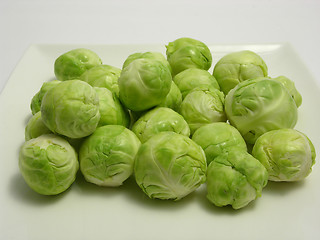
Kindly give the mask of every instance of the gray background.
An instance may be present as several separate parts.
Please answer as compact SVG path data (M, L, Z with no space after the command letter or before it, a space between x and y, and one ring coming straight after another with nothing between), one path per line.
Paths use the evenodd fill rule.
M208 0L164 0L160 1L136 0L119 0L115 1L101 0L9 0L1 0L0 5L0 54L0 91L2 90L19 60L30 45L39 43L100 44L125 44L166 43L180 37L186 36L195 38L210 44L217 43L253 43L290 42L320 84L320 73L319 62L320 50L319 46L320 40L319 26L320 22L320 0L247 0L243 1L231 0L216 1Z

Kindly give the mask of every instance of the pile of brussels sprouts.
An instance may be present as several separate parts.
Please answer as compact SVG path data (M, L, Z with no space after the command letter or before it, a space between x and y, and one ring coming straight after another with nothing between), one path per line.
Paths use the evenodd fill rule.
M122 69L104 64L96 53L88 49L74 49L59 56L54 63L54 72L57 80L44 82L41 88L33 97L31 103L32 116L25 129L25 142L20 150L19 161L20 170L27 184L35 191L44 195L54 195L66 191L75 180L79 168L86 181L100 186L113 187L122 185L130 176L134 176L137 184L146 195L153 199L166 199L179 200L197 189L200 185L205 183L208 200L217 206L231 205L235 209L242 208L260 196L268 181L300 181L310 174L316 155L314 146L306 135L294 129L302 99L293 82L285 76L273 77L268 76L267 65L259 55L249 50L229 53L221 58L213 68L213 73L207 72L212 66L212 53L203 42L189 38L181 38L169 43L166 47L166 56L158 52L132 53L123 63Z

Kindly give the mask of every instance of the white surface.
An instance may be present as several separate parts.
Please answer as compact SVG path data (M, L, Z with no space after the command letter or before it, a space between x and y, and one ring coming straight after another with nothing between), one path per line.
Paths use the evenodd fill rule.
M319 163L316 164L311 174L306 180L299 183L269 183L263 192L261 197L243 209L236 211L230 208L216 208L206 198L204 185L195 192L178 202L151 200L142 192L131 178L121 188L101 188L88 183L79 175L76 181L68 191L58 196L52 197L38 195L26 185L18 170L18 151L24 140L24 128L30 113L29 105L32 97L38 90L44 81L54 78L53 69L54 60L62 53L80 46L92 49L100 55L104 63L120 67L129 54L139 51L165 51L164 44L158 45L34 45L29 48L13 73L6 87L0 96L0 145L1 149L0 156L1 163L0 172L0 239L54 240L59 239L73 240L128 239L140 240L149 239L157 240L164 239L203 239L269 239L319 239L320 233L320 192L319 188L320 176ZM289 44L251 44L223 45L209 44L215 62L227 52L245 49L253 50L262 56L268 65L270 76L285 75L294 80L303 98L303 103L299 110L299 119L296 128L309 136L318 151L320 144L319 130L320 114L316 109L320 99L319 91L314 80L305 66Z

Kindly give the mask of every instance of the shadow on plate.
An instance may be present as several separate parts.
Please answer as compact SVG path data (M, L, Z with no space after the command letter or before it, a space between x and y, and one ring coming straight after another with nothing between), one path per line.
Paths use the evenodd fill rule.
M113 197L120 196L135 204L139 207L145 208L149 208L153 210L168 210L166 211L178 210L186 206L196 198L196 192L190 194L184 198L178 201L170 200L150 199L140 188L135 181L134 177L132 176L125 181L122 186L116 187L102 187L86 182L86 181L80 172L79 172L75 185L72 190L76 189L81 194L87 194L91 195L111 198Z
M33 191L25 182L20 173L13 175L8 188L9 193L19 202L36 206L36 207L53 204L62 199L68 194L74 193L81 197L81 195L103 198L107 198L120 197L129 200L130 204L134 204L138 207L155 211L178 211L186 207L191 204L199 205L206 213L216 215L237 215L249 212L254 210L261 198L259 198L249 203L246 207L236 210L230 206L218 207L211 203L206 197L206 188L204 184L190 194L178 201L169 200L151 199L144 193L136 183L134 177L132 176L128 179L120 187L101 187L86 181L79 170L76 180L68 190L60 194L53 196L47 196L41 195ZM302 187L304 183L303 182L284 183L286 182L269 182L267 186L264 189L262 195L267 194L284 195L289 192Z
M28 204L33 205L38 207L42 205L46 205L55 203L56 202L69 192L69 190L65 191L65 192L58 195L52 196L47 196L39 194L32 190L25 182L21 174L19 173L15 173L17 174L13 175L9 182L8 190L9 194L13 196L13 198L20 202L24 204Z
M283 196L290 193L291 192L304 187L305 181L301 180L303 181L291 182L279 182L269 181L267 185L263 190L263 193L261 194L266 194Z
M127 199L131 202L142 208L147 209L154 211L160 210L161 211L170 211L168 212L184 210L188 205L192 204L199 205L207 213L215 215L232 215L239 214L250 211L253 211L256 205L255 201L259 201L259 197L257 200L250 202L246 207L236 210L229 206L222 207L218 207L211 203L206 197L206 188L204 184L194 191L185 197L177 201L171 200L150 199L140 188L136 183L134 177L132 176L124 182L122 186L112 188L108 187L102 187L86 182L85 178L80 173L77 179L76 184L76 188L81 191L81 194L99 195L100 196L109 198L121 195L123 197Z

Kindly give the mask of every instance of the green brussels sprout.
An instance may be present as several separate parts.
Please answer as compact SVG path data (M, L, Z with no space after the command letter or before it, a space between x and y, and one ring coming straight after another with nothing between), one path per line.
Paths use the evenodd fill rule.
M302 97L296 88L294 82L288 78L284 76L279 76L275 78L272 79L281 82L285 87L288 91L294 100L296 104L297 107L300 107L302 103Z
M49 90L43 98L41 106L41 113L43 122L53 133L57 133L72 138L81 138L92 134L95 130L100 120L99 105L99 98L94 88L84 81L78 80L70 80L68 81L64 81Z
M99 99L99 105L100 119L98 125L98 126L109 125L121 125L127 127L129 126L130 119L128 111L122 106L119 100L116 96L116 95L106 88L104 88L94 87L94 88L98 95Z
M204 125L214 122L222 122L226 121L226 116L224 110L224 94L218 90L214 89L211 91L207 91L195 90L189 93L184 99L181 104L179 113L184 117L188 124L190 128L192 135L195 130Z
M160 61L164 63L170 70L171 72L171 67L169 63L162 53L158 52L141 52L143 53L137 52L139 53L134 53L128 56L127 58L123 64L122 69L123 69L128 66L131 62L137 59L151 59Z
M31 139L45 134L49 134L52 133L46 126L43 122L41 117L41 113L40 111L31 116L25 128L25 140L27 141Z
M135 133L142 143L143 143L153 136L160 132L168 131L172 131L189 137L190 133L189 127L187 123L182 116L173 110L169 108L162 107L158 107L153 109L149 111L140 118L134 123L131 130Z
M80 165L80 169L83 175L88 182L101 186L107 186L114 187L122 185L123 182L132 175L135 156L140 146L140 141L132 131L120 125L108 125L97 128L93 134L86 138L80 148L79 155Z
M163 63L157 60L147 59L136 59L130 63L127 67L122 70L120 77L118 81L120 93L120 99L123 104L129 109L135 111L141 111L149 109L157 105L162 103L165 99L170 90L172 79L170 71L168 67Z
M77 154L75 151L67 141L61 137L53 134L46 134L30 140L26 141L20 149L19 158L19 165L20 171L25 181L29 186L32 189L38 193L44 195L55 195L63 192L69 188L75 179L79 166Z
M34 95L31 101L30 107L33 115L40 111L41 107L41 104L43 96L45 95L47 91L61 82L62 81L57 80L53 80L53 81L44 82L41 87L39 91Z
M259 77L267 77L268 73L267 66L264 61L259 55L254 52L248 50L244 50L246 51L233 52L226 55L219 60L216 64L213 71L213 75L218 82L222 91L226 94L238 84L246 80Z
M252 150L252 155L260 161L266 168L269 174L269 180L274 181L300 181L309 175L315 162L316 153L313 145L309 138L305 134L293 129L280 129L267 132L258 138Z
M200 186L206 179L206 172L207 166L205 156L202 148L189 138L186 136L173 132L162 132L155 135L141 145L136 157L134 167L134 173L137 183L146 195L152 199L169 199L178 200L188 195Z
M166 97L164 101L157 106L160 107L167 107L173 109L174 111L178 111L182 102L182 95L179 89L175 83L173 82L172 81L170 90Z
M293 128L297 121L297 108L293 99L285 88L280 82L266 78L258 78L245 81L239 84L227 94L225 101L225 110L227 117L232 125L236 127L244 138L248 144L254 144L257 138L268 131L284 128Z
M247 151L247 147L246 143L240 133L236 128L225 122L217 122L205 125L197 129L192 136L192 140L202 147L205 153L208 166L217 156L227 151L232 151L236 149Z
M95 87L99 87L106 88L112 92L118 97L119 97L119 93L118 78L119 78L121 73L121 69L118 68L113 66L107 65L101 64L103 65L98 65L91 68L87 70L81 75L79 79L84 81L88 83L92 86Z
M212 56L210 50L207 45L202 42L195 39L189 38L179 38L174 41L169 43L166 47L166 51L167 59L172 69L173 76L189 68L195 68L207 70L211 67L212 63Z
M185 70L174 76L173 80L176 84L180 90L183 98L191 91L197 89L201 90L208 89L210 90L215 89L220 90L220 88L215 78L208 71L201 69L191 68Z
M62 81L66 80L79 79L82 74L87 70L97 65L103 64L100 58L95 52L88 49L78 48L79 49L74 49L63 54L59 56L56 60L54 64L54 72L57 79Z
M207 198L210 202L219 207L230 205L235 209L239 209L244 207L257 198L261 196L262 189L265 187L268 181L268 173L265 167L255 158L244 150L235 150L233 151L225 152L216 157L208 166L207 173Z

